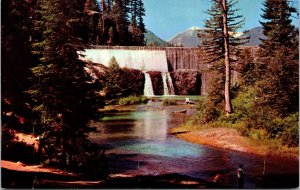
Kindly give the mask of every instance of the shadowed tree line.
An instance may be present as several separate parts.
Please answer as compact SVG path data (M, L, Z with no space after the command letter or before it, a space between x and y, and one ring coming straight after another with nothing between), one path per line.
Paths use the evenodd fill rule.
M142 0L101 0L101 2L94 0L87 0L84 5L84 10L87 14L85 15L84 20L86 26L84 31L85 35L84 40L86 44L107 45L145 45L144 40L144 33L146 32L145 25L143 19L145 12L144 5Z
M87 138L88 133L97 130L88 126L91 120L97 120L101 118L100 108L104 106L104 98L100 93L106 85L105 81L92 78L86 71L87 63L80 61L77 52L82 50L88 44L123 45L143 45L145 27L142 19L145 14L142 0L110 0L98 2L91 0L70 0L64 1L54 0L48 1L42 0L19 1L15 0L3 0L2 5L2 39L2 59L2 137L3 141L2 148L4 159L17 159L32 160L37 163L42 161L47 164L62 168L90 173L92 176L95 172L106 176L104 167L101 160L103 156L98 145L90 143ZM30 134L37 138L39 147L30 154L12 156L9 152L21 146L13 139L16 132ZM135 89L129 90L126 94L131 95Z

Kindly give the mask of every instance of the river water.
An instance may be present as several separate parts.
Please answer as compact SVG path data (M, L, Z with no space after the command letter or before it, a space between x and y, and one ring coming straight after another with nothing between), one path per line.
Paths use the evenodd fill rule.
M101 122L92 124L97 127L99 132L90 135L90 140L104 146L108 149L106 153L108 156L111 173L123 174L132 176L141 175L158 175L176 173L206 180L211 181L216 174L222 173L225 179L225 184L233 187L237 187L236 176L236 171L239 164L243 164L245 173L245 188L282 188L297 187L299 182L299 166L298 161L289 159L270 157L264 157L251 154L189 143L169 134L168 130L181 124L194 114L196 110L188 109L187 114L175 114L174 111L182 108L174 106L162 107L160 102L150 102L146 105L139 105L134 112L127 112L107 113Z

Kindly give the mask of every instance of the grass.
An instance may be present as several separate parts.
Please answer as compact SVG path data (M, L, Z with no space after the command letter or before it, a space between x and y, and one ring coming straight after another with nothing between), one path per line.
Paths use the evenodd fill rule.
M247 135L243 134L240 130L238 125L231 125L225 124L221 122L214 122L201 125L192 123L192 120L191 120L180 126L171 129L169 133L173 134L182 139L196 144L204 144L208 145L219 146L214 142L218 140L218 136L222 136L226 137L226 133L224 133L224 130L228 129L228 131L233 130L239 131L240 135L238 135L233 139L228 142L229 145L231 143L236 144L246 147L249 153L253 153L259 155L269 155L293 158L297 159L299 152L298 147L289 147L281 144L278 140L272 139L263 138L265 132L256 130L257 131L249 131ZM220 134L215 137L211 136L211 139L208 140L204 137L198 134L208 130L211 131L211 134L218 134L220 130L225 134ZM211 140L214 138L216 138L215 140ZM239 138L241 140L235 140ZM222 148L222 146L219 147Z
M145 96L130 96L128 97L122 98L118 100L118 105L122 106L135 105L139 104L143 104L147 103L149 99Z
M175 99L163 99L162 105L164 106L177 105L177 100Z

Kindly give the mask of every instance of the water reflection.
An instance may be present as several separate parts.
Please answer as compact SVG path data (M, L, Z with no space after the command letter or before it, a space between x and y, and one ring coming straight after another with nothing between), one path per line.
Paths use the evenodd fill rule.
M143 114L144 116L142 120L143 121L136 121L139 122L141 124L142 122L143 127L141 131L140 130L140 135L142 135L142 138L146 140L165 141L167 137L168 129L168 114L165 110L163 111L159 111L153 112L155 111L146 112Z
M246 173L245 184L245 188L270 187L294 187L298 177L298 162L294 161L267 157L266 168L266 175L262 176L264 157L234 151L215 148L188 143L168 134L168 129L177 126L189 118L184 114L173 114L171 109L158 110L155 103L151 103L145 106L137 106L139 111L107 114L101 122L92 124L100 131L90 135L90 140L110 147L109 155L118 155L109 159L116 172L140 175L148 175L168 173L178 173L202 179L211 180L217 173L224 172L226 176L226 183L235 186L236 184L236 169L239 164L244 164L244 169ZM149 109L149 105L156 108L155 110ZM272 177L276 177L276 181L273 181Z

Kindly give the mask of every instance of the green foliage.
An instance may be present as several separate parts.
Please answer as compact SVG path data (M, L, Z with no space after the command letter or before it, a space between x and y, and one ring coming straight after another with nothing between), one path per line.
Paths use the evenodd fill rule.
M237 51L237 46L248 42L247 41L248 37L244 38L238 37L233 37L236 33L238 29L242 27L244 23L244 18L240 15L235 14L240 10L235 8L237 1L235 0L230 1L226 1L227 11L224 11L222 5L222 1L218 0L212 0L212 5L210 9L205 12L211 17L207 20L205 20L205 27L207 30L203 32L198 34L202 41L201 44L201 48L204 48L205 52L205 60L204 58L205 63L211 64L219 61L220 60L224 59L225 49L224 45L225 41L223 26L223 19L222 15L225 14L228 19L226 24L228 29L229 36L225 37L229 39L229 45L233 52Z
M203 61L207 64L212 65L219 64L221 60L225 66L224 72L225 76L224 83L224 99L225 111L228 113L232 113L230 90L231 80L231 71L234 60L233 57L238 54L239 50L237 46L247 43L248 37L243 38L241 37L234 37L238 29L240 29L244 23L244 21L241 15L235 15L239 9L234 8L237 3L237 0L233 0L229 1L225 0L212 0L212 6L206 13L211 17L205 21L205 28L207 29L197 35L202 38L201 47L204 51L205 55ZM217 101L214 103L218 104L220 102L219 97L212 97L211 101ZM215 75L215 79L219 80L223 79L222 75ZM212 92L218 92L212 96L219 95L222 91L218 89ZM221 68L218 65L215 69ZM209 92L209 96L213 95Z
M262 16L265 20L261 23L263 26L263 33L267 38L261 43L258 59L256 60L257 74L258 79L255 85L257 89L257 97L258 95L257 108L269 107L274 113L280 117L284 117L294 112L298 112L299 108L299 54L298 49L299 47L297 35L298 31L291 23L292 21L291 16L297 12L295 8L291 6L291 2L288 0L274 1L276 0L266 0L264 4L265 5L264 12Z
M90 143L86 138L86 134L94 130L88 126L90 120L99 118L98 109L103 106L103 99L95 93L100 90L97 81L93 81L89 75L84 70L85 63L78 60L77 52L83 48L83 44L81 38L80 28L82 25L82 10L83 6L82 1L53 1L39 0L39 7L35 12L40 16L34 19L36 29L41 29L42 37L34 40L33 46L34 50L40 57L41 64L31 69L34 76L32 79L32 86L28 91L34 103L32 108L39 116L37 122L41 127L40 131L41 141L45 149L49 162L54 163L62 167L72 168L76 163L77 157L81 155L85 150L85 146ZM44 44L39 48L35 50L35 44Z
M166 42L158 37L152 32L148 30L147 29L145 34L144 35L145 40L144 38L144 40L147 46L160 46L165 47L163 46L168 46L167 42Z
M214 102L209 99L211 98L207 98L203 99L199 99L201 100L197 103L197 113L195 119L194 117L194 122L203 124L208 123L214 121L219 117L221 113L220 109L217 106L216 107Z
M162 105L164 106L177 105L177 100L175 99L163 99Z
M101 7L96 0L87 0L84 6L84 12L88 14L84 14L84 24L85 28L81 31L83 32L85 42L89 44L106 45L143 45L145 44L144 40L145 26L143 19L145 12L144 5L142 0L101 0Z
M245 136L258 140L266 141L271 140L276 140L279 144L291 146L297 146L299 140L298 129L299 113L295 112L283 117L278 115L271 107L257 107L257 89L253 87L250 87L240 90L236 98L232 99L233 107L235 111L227 117L222 111L222 107L215 106L213 102L209 98L203 99L197 104L197 115L193 118L193 122L208 127L220 127L235 128Z
M128 97L127 97L119 99L118 104L118 105L125 106L129 105L144 104L148 102L148 98L145 96L130 96Z
M234 112L228 116L219 110L219 105L222 104L221 98L222 90L221 85L225 79L218 70L222 70L222 66L214 68L215 72L212 81L215 87L210 92L207 100L200 102L196 119L197 122L206 124L207 126L213 127L217 125L222 126L233 127L239 130L243 135L248 136L254 139L266 141L272 140L278 144L292 146L298 146L299 136L298 132L299 110L299 63L298 40L295 33L295 27L291 25L291 15L297 11L290 5L290 1L286 0L266 0L263 17L265 19L262 23L265 34L267 38L263 41L258 53L258 57L254 59L250 56L250 52L245 51L241 53L238 67L236 68L240 73L240 79L238 88L236 88L236 96L232 102ZM208 25L218 24L218 17ZM214 50L209 53L215 53ZM221 41L215 41L216 43Z
M116 31L116 44L120 45L124 45L128 44L128 39L129 35L128 30L129 27L128 14L126 11L126 6L123 0L115 0L112 7L112 11L111 11L110 15L114 23L114 24Z
M298 45L298 40L296 37L298 32L292 24L292 16L297 14L297 9L291 5L293 1L287 0L265 0L262 18L265 20L259 23L261 23L263 27L263 34L268 38L262 41L261 46L260 44L261 49L260 53L261 57L273 56L269 54L272 53L275 48L276 50L278 46L282 46L294 48Z
M133 69L124 68L120 68L118 64L116 59L113 57L109 64L109 67L102 80L103 80L104 88L106 92L106 99L110 101L113 100L113 102L120 98L125 97L127 97L133 95L143 95L144 83L144 75L141 71ZM128 81L136 81L133 83L128 83Z
M285 47L279 47L273 51L273 57L263 58L265 68L263 70L262 78L256 83L256 87L258 90L258 97L257 106L262 107L268 106L275 112L279 115L284 115L298 110L299 100L298 101L299 87L299 76L298 69L299 65L298 60L298 51L296 50Z
M246 88L250 86L253 86L255 82L259 79L257 75L257 66L255 63L254 59L251 55L250 49L243 49L240 53L238 57L237 63L237 67L234 69L240 74L239 76L239 80L238 82L241 88Z
M210 72L210 87L208 90L208 96L211 102L216 106L223 104L224 100L224 94L225 76L225 67L223 63L222 62L218 62L211 66L211 67L208 72Z

